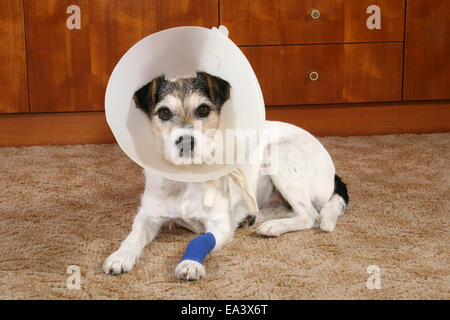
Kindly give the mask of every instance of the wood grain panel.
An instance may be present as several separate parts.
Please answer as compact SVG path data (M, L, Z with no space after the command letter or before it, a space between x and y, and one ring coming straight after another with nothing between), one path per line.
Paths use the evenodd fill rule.
M289 122L299 126L318 136L337 136L406 133L450 132L450 126L450 102L442 102L438 103L376 104L350 105L293 106L289 107L270 107L266 109L267 119ZM61 144L114 143L115 139L107 124L104 112L78 112L74 113L19 114L0 115L0 146L15 146Z
M450 1L446 0L435 0L431 1L423 0L408 0L407 9L405 43L404 100L419 100L450 99L450 65L449 61L450 57Z
M361 102L399 101L401 97L402 67L402 44L398 43L378 44L369 44L322 45L243 47L242 49L254 69L263 92L266 105L286 105ZM309 77L310 72L317 72L319 76L318 80L312 82Z
M74 113L50 113L38 114L34 113L22 114L0 115L0 146L24 146L53 144L58 145L73 144L112 143L116 141L107 124L104 112L78 112Z
M288 122L294 124L303 128L318 136L341 136L391 134L410 133L417 133L450 132L450 114L448 111L450 107L450 102L441 102L443 103L375 104L353 105L337 105L315 106L300 107L296 106L288 107L271 107L266 110L267 119Z
M0 113L28 112L28 94L26 62L26 56L24 26L24 16L22 0L2 0L0 7L0 108Z
M107 0L43 0L39 1L25 0L26 20L28 47L28 63L30 86L30 103L32 112L104 110L104 95L108 79L115 65L128 48L143 37L166 28L187 25L196 25L211 27L218 24L218 0ZM81 10L81 30L67 30L66 20L69 16L66 12L68 5L78 5Z
M301 0L281 0L275 1L253 0L220 0L220 23L227 26L230 31L230 38L239 45L301 44L308 43L334 43L357 42L392 41L403 41L404 6L405 0ZM370 15L365 12L370 5L378 5L381 10L381 29L369 30L366 25L366 20ZM311 14L312 9L320 10L320 15L318 19L312 19Z

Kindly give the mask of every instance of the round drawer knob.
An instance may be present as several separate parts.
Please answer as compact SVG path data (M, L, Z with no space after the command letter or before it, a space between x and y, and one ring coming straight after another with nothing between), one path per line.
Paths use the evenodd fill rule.
M314 19L318 19L320 16L320 11L316 9L313 9L311 12L311 17Z
M317 72L314 71L310 73L309 76L310 80L315 81L319 78L319 76Z

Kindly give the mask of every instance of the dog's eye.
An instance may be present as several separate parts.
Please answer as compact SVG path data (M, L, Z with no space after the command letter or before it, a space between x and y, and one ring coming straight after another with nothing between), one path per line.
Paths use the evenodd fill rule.
M158 109L157 114L160 119L164 121L167 121L171 119L173 115L169 108L165 107L162 107Z
M201 104L195 111L195 115L198 117L203 118L208 116L210 112L210 107L208 105L204 104Z

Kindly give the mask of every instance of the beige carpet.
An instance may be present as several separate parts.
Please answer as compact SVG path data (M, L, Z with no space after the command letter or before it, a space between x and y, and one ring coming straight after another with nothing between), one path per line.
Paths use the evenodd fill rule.
M220 251L212 254L205 260L207 277L197 282L182 282L175 279L174 269L193 234L182 229L165 230L145 250L140 261L132 272L117 277L101 273L101 265L106 257L117 248L129 231L144 187L141 169L127 158L116 145L54 146L18 148L0 148L0 297L4 299L42 298L61 299L286 299L406 299L450 299L449 249L450 173L450 134L402 135L338 138L320 138L334 158L338 172L348 185L351 200L347 213L339 219L335 233L328 234L313 230L291 233L278 238L266 239L255 235L256 226L237 231L233 242ZM78 265L82 273L80 290L66 288L68 265ZM370 290L365 286L369 275L366 270L369 265L380 266L381 289Z

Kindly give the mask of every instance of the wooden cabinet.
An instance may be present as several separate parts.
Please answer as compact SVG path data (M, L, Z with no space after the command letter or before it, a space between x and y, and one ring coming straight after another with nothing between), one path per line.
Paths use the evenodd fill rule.
M28 91L26 65L26 57L24 27L24 21L22 0L2 0L0 7L0 103L0 113L15 113L28 112Z
M405 0L356 0L352 1L336 0L308 0L304 1L290 0L269 1L259 0L221 0L220 5L221 22L228 26L231 38L239 44L254 68L263 91L266 105L292 105L369 102L400 101L402 92L403 35L404 29ZM314 80L310 75L318 78Z
M220 21L229 28L231 38L239 45L306 44L313 43L335 43L389 41L403 41L404 13L405 0L306 0L302 1L292 0L267 1L263 0L220 0ZM368 8L374 5L379 7L381 20L380 29L368 29L366 23L371 14L367 12Z
M450 99L450 0L408 0L407 5L406 30L405 41L405 66L403 96L405 100L421 100Z
M28 63L30 94L30 111L35 112L91 111L104 109L104 95L108 79L115 65L128 48L143 37L159 30L182 25L197 25L209 27L218 25L218 0L110 0L106 1L94 0L25 0L25 9L28 51ZM80 8L81 28L69 30L65 24L69 16L66 9L72 5L76 5Z
M259 46L243 47L242 50L252 64L263 92L266 105L287 105L366 102L397 101L401 100L402 66L403 45L398 43L382 44L345 44L301 46Z
M254 69L264 95L268 119L286 121L305 127L314 134L382 134L386 133L450 131L450 0L172 0L0 0L0 145L56 143L102 143L114 140L104 118L104 95L108 79L121 56L136 42L149 34L172 27L194 25L210 28L222 24L228 28L230 39L240 47ZM70 28L70 23L75 14L80 18L79 27Z

